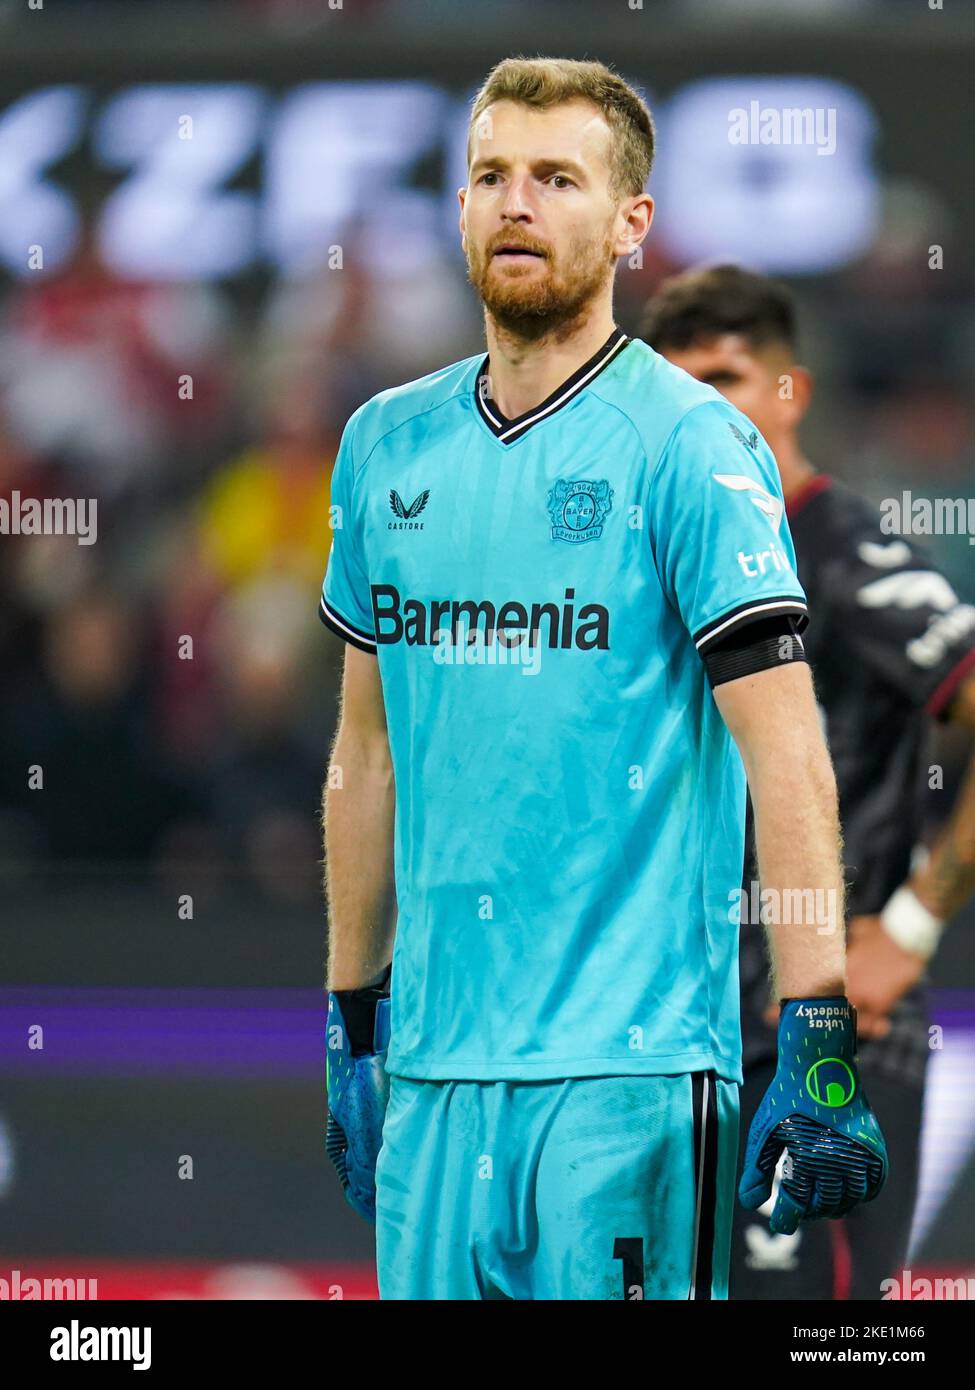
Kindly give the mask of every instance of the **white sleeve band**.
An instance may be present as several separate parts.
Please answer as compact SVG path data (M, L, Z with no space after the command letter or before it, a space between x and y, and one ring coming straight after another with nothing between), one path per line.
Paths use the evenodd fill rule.
M896 890L880 914L881 923L890 937L905 950L909 951L927 960L934 954L944 928L944 921L933 914L923 905L909 886L905 884Z

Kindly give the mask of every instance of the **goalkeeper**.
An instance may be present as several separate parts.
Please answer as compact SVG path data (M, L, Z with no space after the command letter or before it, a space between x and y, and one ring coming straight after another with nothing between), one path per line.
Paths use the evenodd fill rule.
M784 1151L779 1223L834 1216L875 1197L886 1176L886 1151L857 1075L855 1021L845 999L844 916L836 789L801 638L808 616L772 452L747 416L615 324L612 273L649 231L653 123L640 95L599 62L506 59L490 73L471 110L468 185L458 196L468 273L484 307L487 351L367 400L346 426L331 478L333 538L319 611L346 644L341 715L325 797L329 902L329 1150L353 1206L375 1219L379 1292L384 1299L726 1299L742 1082L737 956L746 779L752 794L763 890L813 905L808 918L771 926L782 1012L780 1068L753 1120L748 1200L760 1200ZM395 930L385 906L395 884Z

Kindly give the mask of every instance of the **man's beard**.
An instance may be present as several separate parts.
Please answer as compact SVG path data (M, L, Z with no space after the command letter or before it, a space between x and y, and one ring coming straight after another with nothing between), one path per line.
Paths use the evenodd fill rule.
M584 316L584 309L604 288L615 268L611 231L574 246L566 263L553 271L549 260L547 273L541 276L532 271L524 275L499 277L493 274L494 252L468 252L468 276L486 309L500 328L520 338L536 340ZM491 242L492 248L505 243L505 236L495 236ZM514 233L510 241L520 243L523 239ZM531 249L536 249L526 237L523 242Z

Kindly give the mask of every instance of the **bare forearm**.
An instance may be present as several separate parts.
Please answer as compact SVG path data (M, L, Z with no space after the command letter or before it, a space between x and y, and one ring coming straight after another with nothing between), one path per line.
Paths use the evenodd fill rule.
M333 750L324 795L326 875L329 920L327 982L331 990L359 988L377 979L390 959L395 928L393 918L393 836L395 801L393 773L386 749L366 745L340 735Z
M715 699L742 755L753 805L761 893L762 919L767 931L773 966L773 988L778 997L808 997L845 993L844 881L835 777L820 727L808 666L797 663L716 686Z
M805 761L753 774L752 791L760 880L764 903L768 903L767 933L773 965L774 997L809 997L844 993L844 889L835 785L828 759L809 748Z

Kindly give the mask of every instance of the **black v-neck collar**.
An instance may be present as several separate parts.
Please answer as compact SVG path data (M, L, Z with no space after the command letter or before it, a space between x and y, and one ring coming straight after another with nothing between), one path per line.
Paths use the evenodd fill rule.
M476 408L493 435L504 444L513 443L536 423L564 406L591 382L630 341L622 329L617 326L602 347L557 388L546 400L512 420L506 419L493 400L485 395L488 375L489 355L485 356L475 376L474 393Z

